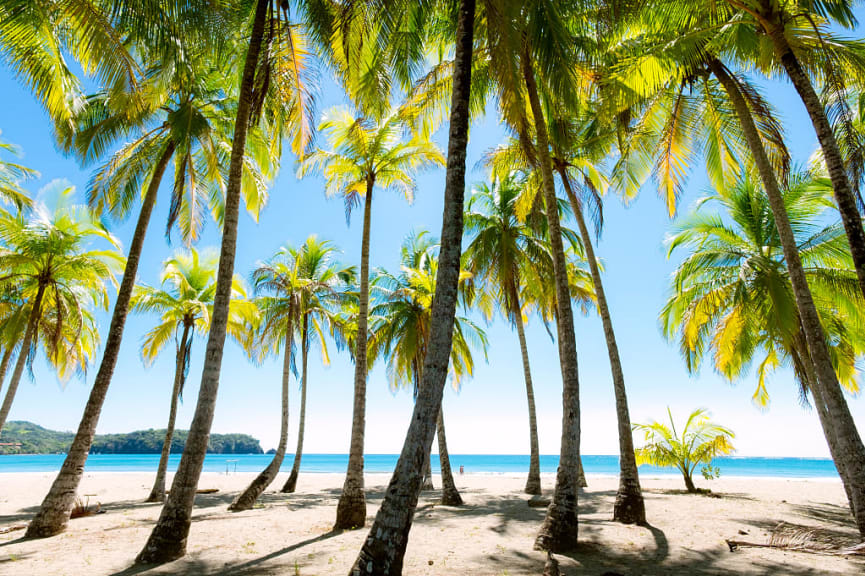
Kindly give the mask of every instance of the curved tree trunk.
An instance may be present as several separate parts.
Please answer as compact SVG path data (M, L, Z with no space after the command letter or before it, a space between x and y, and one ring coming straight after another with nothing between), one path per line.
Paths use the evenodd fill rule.
M367 365L368 312L369 300L369 253L371 218L372 198L374 183L371 179L367 184L364 207L358 321L355 355L354 396L353 415L349 459L343 490L338 503L336 520L334 529L350 529L364 526L366 518L366 504L364 490L364 445L366 388L368 372Z
M539 444L537 426L536 408L526 339L522 315L521 307L518 302L514 313L521 353L527 397L530 432L530 468L524 492L533 495L541 495L541 488L539 454ZM512 287L512 293L517 294L516 287Z
M14 353L14 351L17 346L17 341L11 343L4 351L2 358L0 361L0 390L2 390L3 383L5 382L5 377L8 371L8 367L10 363Z
M620 452L619 459L620 467L619 482L612 519L626 524L637 523L645 523L645 506L641 491L635 455L628 403L622 367L607 301L590 234L585 222L580 204L573 190L565 168L560 166L559 173L573 210L581 236L595 289L599 314L601 316L611 369L615 398Z
M578 473L580 454L580 414L577 354L566 259L561 233L547 131L531 59L528 41L524 40L525 44L520 60L536 130L538 161L543 183L543 189L553 258L556 299L556 320L560 365L563 383L563 414L560 459L553 498L535 542L535 549L553 552L561 552L574 549L578 538Z
M456 306L463 230L466 154L470 111L469 107L475 7L475 0L461 0L458 6L445 190L439 266L436 278L436 288L431 311L430 344L424 360L423 377L402 451L379 511L351 571L352 576L391 574L401 574L404 556L422 479L422 466L431 447L448 371Z
M189 352L187 348L187 343L190 329L190 325L185 323L180 344L176 358L176 367L168 423L155 481L147 502L163 502L165 498L165 482L176 418L179 397L181 393L184 376L184 370L186 362L186 357Z
M307 368L309 341L308 335L309 325L308 316L306 313L303 319L302 328L301 345L302 365L301 398L299 418L299 425L297 443L295 456L291 471L288 479L281 490L284 493L292 493L295 491L301 463L304 437L308 373Z
M241 180L246 139L250 121L253 86L270 0L258 0L240 86L225 201L223 232L212 317L197 405L182 457L169 494L158 521L144 548L136 559L136 563L144 564L161 563L173 560L185 554L193 504L207 448L217 395L228 318L235 259Z
M37 292L34 298L28 322L23 339L21 348L0 411L0 431L1 431L7 419L25 368L31 347L34 343L36 337L43 298L45 290L45 286L40 282Z
M292 333L293 329L290 319L286 334L281 392L281 423L279 440L277 448L272 460L268 465L232 503L228 508L230 511L237 512L251 509L264 491L275 479L283 462L287 446L289 417L289 385L291 366Z
M449 458L443 416L443 409L440 409L437 421L437 434L439 450L441 474L442 480L442 505L453 506L459 506L464 503L455 485Z
M843 159L825 109L809 78L792 49L784 33L784 25L771 25L767 27L776 54L807 110L817 135L833 187L834 194L848 240L860 288L865 297L865 233L854 193L850 184Z
M850 482L849 492L853 499L854 514L860 534L865 535L865 449L842 393L831 359L820 320L810 291L778 183L746 101L740 93L737 82L720 62L716 60L709 63L710 69L724 87L734 106L764 185L779 235L809 353L816 375L814 388L823 399L828 413L834 423L838 458L846 468Z
M845 462L837 457L838 451L837 440L831 419L822 396L816 383L816 372L808 354L807 345L801 331L794 340L794 345L791 350L791 356L806 380L806 386L811 395L830 453L840 477L848 499L848 504L852 514L853 510L853 497L850 489L851 484Z
M683 476L687 491L690 493L699 493L693 482L691 474L683 470Z
M66 528L96 429L101 411L117 362L126 319L146 234L162 177L174 151L174 144L169 142L154 170L147 188L130 245L123 276L117 295L100 366L96 376L76 434L60 470L36 515L30 523L25 535L29 538L54 536Z

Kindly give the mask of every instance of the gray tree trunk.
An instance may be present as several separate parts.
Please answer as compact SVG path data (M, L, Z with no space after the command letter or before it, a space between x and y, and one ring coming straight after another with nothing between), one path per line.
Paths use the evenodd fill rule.
M441 244L435 291L431 313L430 344L424 360L423 377L402 451L379 511L351 571L351 575L398 575L402 573L403 560L422 481L422 467L432 443L448 371L456 306L463 230L466 154L470 113L470 93L475 7L475 0L461 0L458 6L448 147Z
M533 495L541 495L541 488L539 454L539 444L537 426L536 410L528 351L520 304L517 302L514 314L521 353L527 397L530 432L530 468L524 492ZM512 287L512 293L518 294L516 287Z
M442 504L449 506L459 506L464 503L455 485L449 458L443 416L443 409L440 409L437 421L437 433L442 481Z
M24 334L21 348L0 411L0 432L7 419L25 368L31 347L34 345L41 313L41 308L46 286L40 282L38 289L33 301L27 326Z
M590 234L585 222L580 204L573 190L565 168L559 166L559 173L573 210L581 236L595 289L598 310L601 317L610 362L615 398L620 452L619 459L620 467L619 482L612 519L626 524L645 523L645 506L641 491L634 447L624 376L608 305Z
M302 365L301 398L299 418L299 425L297 443L295 457L289 477L281 490L284 493L291 493L295 492L298 477L300 468L302 455L304 438L308 374L307 367L309 343L309 325L308 314L305 314L303 319L301 343L302 349Z
M289 384L291 368L291 352L293 341L293 327L290 319L286 332L281 392L281 423L279 440L277 448L272 460L268 465L232 503L228 509L234 512L242 511L251 509L264 491L273 481L279 472L286 452L288 436L289 414Z
M141 564L163 563L179 558L185 554L195 495L206 452L218 391L220 372L228 319L236 249L238 218L244 153L251 114L252 92L270 0L258 0L241 80L225 198L224 221L217 281L211 323L197 405L182 457L169 494L156 526L135 562Z
M817 135L833 187L834 194L848 240L860 288L865 297L865 233L854 193L850 184L843 159L825 109L809 78L792 49L784 33L784 24L780 24L768 26L768 32L773 44L775 52L807 110ZM763 5L771 12L771 5L764 0Z
M424 470L423 479L421 487L421 491L434 491L435 489L432 478L431 453L427 455L426 461L424 465Z
M147 188L130 245L123 274L114 307L101 363L93 384L77 431L60 471L24 535L28 538L35 538L52 536L61 532L66 528L96 429L101 411L117 362L126 319L148 226L164 172L174 152L174 143L170 141L154 169Z
M819 317L808 284L778 183L746 101L740 92L737 82L719 61L715 60L709 63L710 69L725 89L732 101L765 188L779 235L810 357L815 369L816 377L814 388L824 401L828 412L834 422L838 451L838 457L846 468L851 481L850 492L853 499L854 514L860 534L865 535L865 449L842 393L831 359Z
M184 370L186 362L186 357L189 353L187 342L191 326L185 322L181 341L177 352L176 361L176 368L173 386L169 417L167 425L165 437L155 480L152 490L146 501L151 502L163 502L165 498L165 481L175 425L178 403L184 378Z
M8 371L8 367L14 354L14 351L17 346L17 341L15 341L10 343L3 353L2 360L0 360L0 389L1 391L5 381L5 377Z
M542 176L543 190L553 259L556 300L556 320L560 365L563 383L563 413L560 457L553 498L535 542L535 549L556 553L575 549L578 538L578 474L580 454L580 415L578 365L574 326L570 295L567 263L562 239L547 131L528 45L525 41L521 64L535 126L539 168Z
M334 529L350 529L364 526L366 519L366 505L364 489L364 446L366 387L368 374L367 355L369 288L369 252L372 200L374 181L370 180L367 185L364 207L358 321L355 355L354 394L353 416L348 467L342 493L338 503L336 520Z

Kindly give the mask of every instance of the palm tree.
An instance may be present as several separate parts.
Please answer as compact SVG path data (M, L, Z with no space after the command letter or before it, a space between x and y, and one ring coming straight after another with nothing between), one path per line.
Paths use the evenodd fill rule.
M216 252L208 250L202 254L192 247L189 251L178 251L162 264L161 289L142 284L135 287L129 308L134 312L160 314L160 322L146 334L142 346L141 355L146 364L151 364L165 347L174 333L176 344L175 372L167 427L155 482L146 502L163 502L165 497L165 481L178 405L178 400L182 400L190 360L193 341L196 335L204 335L208 332L214 292L217 258ZM246 324L255 321L255 308L251 303L240 299L246 295L240 278L236 276L232 304L232 317L229 321L229 333L238 338L242 337Z
M536 272L541 269L549 271L551 264L548 245L536 231L517 218L517 204L525 185L519 174L514 172L493 180L492 186L485 184L476 185L469 200L465 217L465 228L470 237L469 243L464 252L465 265L476 281L487 284L495 293L495 297L507 319L517 330L525 379L529 418L530 446L530 469L524 492L537 495L541 493L539 452L534 393L524 326L526 304L521 297L529 279L544 275Z
M107 283L115 283L115 271L124 263L117 240L81 206L71 204L72 188L61 191L57 205L51 210L42 203L29 211L15 213L0 212L0 280L4 287L13 286L22 305L18 325L24 328L20 338L20 349L0 413L0 430L6 421L26 364L31 362L38 343L43 342L48 360L56 365L62 377L74 371L77 364L82 370L98 344L95 321L87 307L94 306L107 307L108 299ZM107 242L110 248L97 248L92 244L99 241ZM22 310L28 310L25 323Z
M203 464L218 391L220 370L228 320L237 238L238 215L241 195L244 155L249 127L262 119L277 119L281 129L294 135L292 142L297 153L306 147L309 135L307 120L310 105L309 94L301 73L305 70L307 54L301 31L289 21L288 4L277 5L273 0L256 0L247 49L240 81L229 168L225 192L222 241L213 311L197 405L183 455L168 498L155 528L136 562L144 564L170 561L185 554L186 535L189 529L194 499Z
M778 234L765 193L747 176L730 188L714 191L699 201L699 209L678 224L669 241L669 253L687 249L686 259L680 264L672 280L672 293L660 314L666 337L677 340L689 371L697 371L706 355L711 353L714 369L733 382L753 364L757 364L757 385L754 395L755 404L768 405L767 375L782 363L792 366L803 398L811 395L832 454L853 506L851 479L839 453L833 424L814 380L815 369L806 344ZM843 229L838 223L824 224L824 213L832 207L828 180L814 180L807 174L795 175L784 193L785 210L796 233L797 249L802 258L822 324L829 334L830 352L839 381L849 390L857 390L856 361L865 350L865 326L862 301ZM707 204L720 206L720 212L707 212Z
M60 130L63 147L86 161L101 157L112 144L128 137L133 139L122 146L95 172L88 189L88 199L92 209L119 219L126 218L141 193L141 205L101 362L75 437L62 467L40 509L28 528L30 537L52 536L65 528L117 360L138 267L150 219L164 173L173 159L175 176L166 231L178 224L188 243L196 238L201 226L204 206L208 206L220 222L228 209L222 195L229 177L222 167L228 164L228 115L236 106L236 95L218 83L229 70L213 69L204 55L194 52L196 56L183 66L166 65L164 69L157 67L139 90L140 99L126 97L110 90L93 94L73 119L73 128ZM250 147L244 146L243 166L238 184L254 213L261 208L266 183L259 167L267 168L274 157L262 152L269 149L260 137L252 137Z
M460 0L455 13L456 29L454 36L455 47L442 230L436 288L431 312L430 343L422 370L422 379L411 422L397 465L376 518L352 568L353 575L378 574L387 570L397 573L401 570L412 519L417 503L422 477L422 466L430 450L440 409L450 355L460 270L466 154L468 134L476 4L474 0Z
M354 115L345 108L333 108L326 114L318 129L327 134L330 150L319 149L304 158L299 169L300 177L312 172L322 173L326 180L326 194L343 196L347 217L363 199L364 213L361 247L359 306L357 337L355 344L354 402L351 441L347 474L337 510L336 529L345 529L363 526L366 518L363 473L363 451L367 366L367 344L369 293L369 247L373 193L376 187L397 191L411 201L415 192L414 175L419 170L444 163L444 158L436 145L421 134L406 140L402 136L406 128L402 118L395 112L376 122Z
M422 379L423 360L428 349L431 306L435 290L438 244L424 231L410 235L403 241L400 273L395 275L384 270L378 271L373 280L373 284L376 303L371 311L377 319L372 328L371 350L387 358L387 374L392 391L410 385L415 399ZM480 348L486 357L487 342L485 333L467 317L457 316L455 320L450 369L454 386L458 387L462 378L473 373L474 362L471 348ZM437 430L442 478L442 504L457 506L463 503L454 483L448 455L443 415L441 409L437 419ZM467 272L462 274L464 281L471 277Z
M306 240L299 252L301 276L306 281L299 285L299 307L302 363L301 398L297 444L291 472L281 491L285 493L295 492L302 456L306 415L306 403L308 384L308 354L312 343L318 341L322 354L322 359L325 364L329 364L329 355L325 335L326 331L332 334L338 331L339 314L341 307L350 297L346 290L355 282L355 271L353 267L344 268L333 259L338 251L329 241L317 239L314 234Z
M689 416L680 434L677 432L672 414L668 406L669 425L653 421L648 424L634 424L634 430L644 432L646 445L635 450L638 463L664 467L675 467L682 473L688 493L700 492L694 485L692 475L698 465L710 466L712 460L718 456L732 453L734 449L731 440L736 436L730 429L711 421L709 413L704 409L694 410Z
M287 245L253 271L253 280L256 292L270 294L256 299L262 316L254 336L250 341L251 347L257 350L256 358L260 360L269 354L283 353L282 404L282 415L279 442L272 461L234 501L229 508L232 512L250 509L261 494L273 481L278 473L285 455L288 440L289 380L294 362L294 332L301 332L302 356L306 356L309 343L310 321L321 336L319 316L330 312L311 301L319 297L330 299L339 297L333 285L351 277L351 270L340 270L329 263L330 255L334 250L327 241L319 241L311 235L299 250ZM305 367L303 381L307 381Z
M6 203L10 203L14 204L16 208L21 209L32 204L27 192L21 187L21 183L28 179L38 177L38 173L31 169L16 163L3 160L0 160L0 199ZM0 139L0 151L4 151L16 156L19 154L19 148Z

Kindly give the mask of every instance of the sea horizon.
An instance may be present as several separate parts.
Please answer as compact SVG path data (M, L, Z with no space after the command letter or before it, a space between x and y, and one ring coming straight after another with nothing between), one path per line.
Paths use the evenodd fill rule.
M712 466L720 468L721 477L816 478L826 479L839 478L831 458L810 457L730 456L715 459ZM453 472L471 474L507 474L526 473L529 465L529 455L473 454L451 454L450 459ZM90 454L85 472L155 472L160 454ZM260 472L272 459L272 454L207 454L203 471L227 473ZM0 473L37 472L57 472L65 459L65 454L16 454L0 456ZM349 454L304 454L301 461L301 473L345 473ZM617 475L619 470L618 457L614 455L582 455L586 475ZM391 473L396 464L399 454L365 454L365 469L366 473ZM649 476L675 476L681 474L675 469L644 465L639 468L641 474ZM540 455L541 473L555 473L558 465L558 455ZM167 465L170 472L176 471L181 454L172 454ZM289 472L295 458L291 455L285 458L280 471ZM438 473L439 466L438 454L432 454L433 473ZM699 466L694 473L701 474Z

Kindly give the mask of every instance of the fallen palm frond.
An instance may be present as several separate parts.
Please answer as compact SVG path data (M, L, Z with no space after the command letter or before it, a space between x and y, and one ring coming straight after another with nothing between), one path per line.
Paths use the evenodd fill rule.
M101 504L99 503L91 504L88 496L85 501L80 498L76 498L75 503L70 514L70 518L72 519L89 516L101 513Z
M860 555L865 556L865 542L857 544L853 537L820 528L798 525L781 522L773 529L768 543L760 543L727 539L726 542L732 552L739 548L749 547L756 548L774 548L787 550L829 555Z

